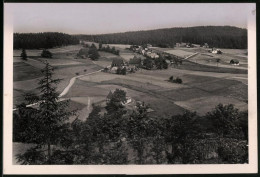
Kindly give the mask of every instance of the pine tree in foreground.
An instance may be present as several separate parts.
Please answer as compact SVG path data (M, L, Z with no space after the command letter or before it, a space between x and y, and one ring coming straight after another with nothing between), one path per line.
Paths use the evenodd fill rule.
M39 85L38 89L40 90L40 96L37 98L39 106L36 108L37 112L34 117L28 117L29 120L31 120L31 124L27 126L26 130L23 132L23 136L27 136L27 142L33 142L37 144L37 146L27 151L25 154L18 156L18 160L24 164L52 164L52 157L51 147L52 145L57 147L61 143L64 138L65 131L69 128L69 124L65 121L75 112L69 112L66 110L68 105L68 101L60 101L58 92L56 90L56 86L60 81L60 79L53 79L53 68L50 64L46 62L43 71L44 77L39 81ZM35 100L35 98L31 99L31 100ZM35 161L31 160L35 158ZM28 97L27 100L30 100ZM47 148L47 150L43 150Z

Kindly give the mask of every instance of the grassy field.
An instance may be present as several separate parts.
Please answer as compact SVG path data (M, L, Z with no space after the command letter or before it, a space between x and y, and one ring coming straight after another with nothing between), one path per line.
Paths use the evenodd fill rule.
M199 48L179 48L175 49L155 48L158 50L170 52L176 55L184 57L192 54L196 52L201 52L197 56L190 58L191 61L183 61L183 65L176 67L171 67L166 70L140 70L135 73L126 75L119 75L100 72L77 79L75 83L64 97L72 99L71 109L78 108L78 115L81 120L85 119L92 109L92 103L97 103L104 106L106 97L110 90L114 90L117 88L124 89L133 100L132 105L136 101L144 101L155 111L150 114L153 116L169 116L182 113L186 110L196 111L202 115L214 108L217 104L221 103L226 104L231 103L243 110L247 109L247 70L243 69L213 66L217 63L213 62L217 57L221 58L220 66L225 65L233 57L240 55L244 55L240 61L246 63L247 61L245 50L223 50L224 55L215 55L207 52L207 49ZM60 94L68 84L71 78L75 76L93 72L101 69L111 64L114 58L122 58L126 61L134 57L135 53L126 49L129 45L109 45L117 48L120 52L120 56L105 52L99 52L100 56L99 61L93 61L86 59L75 59L75 56L82 46L76 45L52 49L54 59L46 59L56 68L54 78L58 78L63 79L56 89ZM37 82L42 76L40 70L44 65L42 62L44 59L39 56L40 49L28 51L31 56L27 61L23 61L18 57L14 57L14 104L20 103L23 99L22 94L29 92L36 92ZM171 83L167 81L170 76L179 77L183 80L182 84ZM209 60L212 61L212 65L205 65ZM18 53L18 51L14 51L14 55Z
M13 72L14 70L13 80L16 81L28 80L36 78L43 76L42 75L41 71L37 68L35 68L35 67L24 62L15 62L13 65Z
M153 71L141 70L136 73L125 75L127 76L104 73L99 73L94 75L82 77L72 88L69 96L74 96L79 95L85 97L88 95L96 96L101 96L105 99L110 90L112 90L116 88L125 89L129 95L136 100L146 102L152 107L150 108L157 110L152 114L157 115L162 115L166 116L170 114L175 114L182 113L186 109L193 111L197 109L197 105L193 103L197 100L200 100L208 106L202 106L196 111L200 114L203 114L212 109L218 104L223 102L223 104L234 104L243 110L247 109L247 85L235 78L235 76L246 78L246 74L216 73L210 72L209 76L205 76L208 72L194 71L188 74L187 71L171 68L167 70L159 70ZM167 80L171 75L182 78L184 84L176 84L168 82ZM208 97L213 99L206 100L207 96ZM193 104L187 104L191 102Z
M92 62L92 61L85 59L75 59L76 55L82 46L78 45L73 46L69 46L58 48L50 49L51 52L53 52L53 58L49 59L41 58L40 56L41 50L26 50L29 58L25 61L18 57L14 57L14 65L13 63L14 77L13 79L14 83L14 105L21 103L23 100L23 94L30 92L38 93L37 86L39 80L42 76L41 69L46 65L42 62L46 61L52 65L55 69L54 73L54 78L62 79L60 83L57 86L57 90L60 94L67 85L68 85L69 81L72 77L76 76L76 73L80 74L84 74L96 71L104 68ZM19 50L14 50L14 56L17 55L19 56Z

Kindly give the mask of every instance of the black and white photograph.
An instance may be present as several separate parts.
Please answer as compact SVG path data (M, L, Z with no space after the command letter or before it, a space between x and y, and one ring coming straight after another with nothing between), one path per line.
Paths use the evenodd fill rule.
M106 169L113 168L112 174L133 173L133 166L138 168L136 173L154 174L156 168L169 168L157 173L194 173L205 173L198 170L207 170L218 173L257 172L257 152L256 65L256 5L252 3L43 3L5 3L5 29L4 86L4 172L11 174L42 174L57 173L54 168L59 167L59 173L108 173ZM100 171L95 170L97 167L104 170ZM43 167L49 168L46 172Z

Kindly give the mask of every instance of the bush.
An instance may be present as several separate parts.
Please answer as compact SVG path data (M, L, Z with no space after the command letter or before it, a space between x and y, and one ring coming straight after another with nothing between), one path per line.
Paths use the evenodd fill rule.
M49 51L45 49L44 49L41 54L41 57L46 58L52 58L52 53Z
M178 76L175 81L177 81L175 82L181 84L182 82L182 78L181 80Z
M95 48L97 47L93 47L91 46L88 52L89 58L91 58L93 60L97 60L100 56L97 49Z
M222 51L218 50L217 53L218 54L222 54Z
M178 77L175 79L174 78L172 75L169 79L169 82L182 84L182 79Z

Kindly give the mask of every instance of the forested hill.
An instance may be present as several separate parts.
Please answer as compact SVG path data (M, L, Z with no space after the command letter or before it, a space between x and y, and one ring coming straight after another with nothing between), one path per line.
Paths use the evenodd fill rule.
M164 45L172 46L176 43L185 42L196 44L201 44L208 43L211 47L228 48L235 48L242 49L247 48L247 29L243 29L235 27L227 26L200 26L196 27L174 28L161 29L144 31L140 31L120 33L109 34L95 35L76 35L79 39L92 41L96 42L118 44L133 44L140 45L149 43L155 46L166 46Z
M26 49L31 49L50 48L62 46L70 45L74 44L78 44L79 42L78 38L75 37L67 34L55 32L46 32L44 33L14 33L13 46L14 49L19 49L23 48Z

